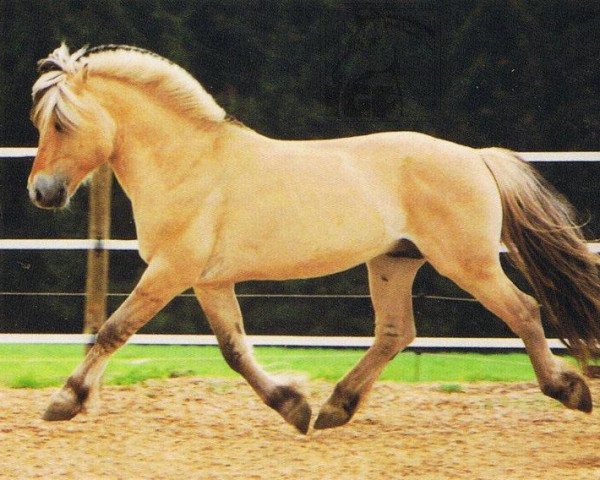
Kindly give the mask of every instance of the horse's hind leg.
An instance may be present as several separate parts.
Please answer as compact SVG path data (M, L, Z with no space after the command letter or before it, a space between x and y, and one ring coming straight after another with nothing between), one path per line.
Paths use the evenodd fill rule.
M272 378L256 363L250 347L246 342L242 316L235 294L233 284L216 287L197 286L195 291L212 329L216 336L223 355L226 361L231 368L242 375L263 401L267 405L275 410L289 423L293 425L302 433L307 433L310 424L311 410L303 395L292 386L279 383Z
M490 255L487 262L482 258L461 263L455 256L449 263L454 266L448 270L447 262L442 266L432 258L432 266L446 272L447 276L475 297L485 307L504 321L523 341L529 355L541 389L544 394L560 401L569 408L590 412L592 408L592 401L589 388L581 376L567 367L556 357L551 352L544 334L540 314L540 307L535 300L518 289L503 272L496 255Z
M336 427L347 423L352 417L360 403L364 400L373 384L389 361L415 338L415 330L412 305L412 285L417 272L424 262L420 259L394 258L385 255L368 262L370 291L375 312L375 338L374 343L357 365L338 383L332 395L320 411L314 427L320 429Z

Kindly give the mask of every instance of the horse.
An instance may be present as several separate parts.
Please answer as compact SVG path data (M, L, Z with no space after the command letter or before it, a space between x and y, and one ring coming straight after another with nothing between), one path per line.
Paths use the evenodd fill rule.
M478 149L415 132L385 132L346 138L289 141L269 138L231 119L189 72L155 53L132 46L106 45L71 52L64 43L38 63L39 75L33 86L31 119L39 131L39 147L28 180L29 197L38 208L64 208L80 185L100 165L108 163L131 202L141 256L147 266L130 295L105 322L85 358L53 396L42 418L49 421L67 420L86 410L98 391L108 357L177 295L192 287L229 366L246 380L261 400L302 433L310 431L313 410L296 384L269 375L256 361L248 344L234 287L239 281L299 279L326 275L366 263L375 320L374 342L357 364L337 384L312 425L314 429L336 428L350 421L387 363L416 337L410 292L416 273L425 262L477 299L523 340L542 392L572 409L591 413L592 397L584 376L550 351L541 320L541 308L582 367L599 352L600 261L588 248L569 202L514 152L494 147ZM498 256L502 241L532 287L534 296L524 293L505 275Z

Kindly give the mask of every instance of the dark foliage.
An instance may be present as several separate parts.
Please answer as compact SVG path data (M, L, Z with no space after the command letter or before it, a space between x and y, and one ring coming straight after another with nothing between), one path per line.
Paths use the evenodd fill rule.
M0 0L0 146L33 146L37 135L28 118L36 62L64 40L72 47L110 43L129 44L153 50L190 70L230 114L265 134L282 138L323 138L387 130L417 130L474 146L501 146L517 150L597 150L600 138L600 2L589 0L386 1L278 0L163 1L157 0L103 1ZM246 298L242 302L250 333L370 334L372 310L367 300L294 300ZM87 192L80 191L69 211L53 214L30 207L25 190L29 161L1 159L0 164L0 235L4 238L73 238L86 236ZM425 298L426 293L447 296L465 295L427 268L420 273L415 286L418 329L421 335L502 335L506 328L475 304ZM17 291L82 292L85 272L84 255L21 251L0 253L0 291ZM81 297L0 297L0 331L74 332L81 331ZM599 236L597 182L600 164L545 165L541 172L584 213L592 217L587 229ZM240 285L239 292L304 293L367 293L366 278L362 267L340 275L310 281ZM204 332L208 329L193 298L176 300L147 327L147 331ZM134 253L112 253L111 291L128 292L144 267ZM118 188L114 192L112 237L135 238L128 201ZM109 301L113 310L122 299L116 296Z

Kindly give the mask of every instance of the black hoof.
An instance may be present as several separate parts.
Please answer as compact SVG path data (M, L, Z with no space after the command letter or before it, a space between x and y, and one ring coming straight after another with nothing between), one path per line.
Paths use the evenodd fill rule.
M312 409L304 399L296 405L291 411L287 417L284 417L286 421L296 427L299 432L305 435L308 433L309 428L312 415Z
M559 401L564 404L567 408L579 410L586 413L591 413L593 408L592 398L590 390L584 379L575 372L568 371L562 373L560 379L561 383L557 386L544 386L542 390L544 394Z
M348 391L336 386L334 392L328 401L321 409L314 426L315 429L323 429L339 427L349 422L357 409L361 396L357 393Z
M313 427L318 430L338 427L347 424L351 418L345 410L329 405L324 405L321 410Z
M75 400L75 401L68 398L60 391L60 395L50 403L43 415L42 419L46 421L65 421L70 420L83 410L83 405Z
M58 406L53 404L49 406L42 416L42 419L46 421L66 421L70 420L80 413L81 409L76 407L74 408L67 406Z
M42 417L45 421L65 421L71 419L84 410L84 405L89 396L89 388L82 385L83 384L73 378L69 378L65 386L55 394Z
M267 404L281 415L285 421L291 424L302 434L307 434L310 426L312 411L310 406L302 394L292 387L288 386L280 386L275 389L268 399Z

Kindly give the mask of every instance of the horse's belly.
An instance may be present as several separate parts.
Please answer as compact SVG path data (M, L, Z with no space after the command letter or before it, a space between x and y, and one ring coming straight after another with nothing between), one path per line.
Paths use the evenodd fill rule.
M261 176L251 175L249 171L242 171L231 184L227 199L227 209L219 229L219 238L202 278L214 278L222 276L234 281L253 279L285 279L315 277L341 271L366 261L384 252L402 237L406 222L405 216L399 204L397 175L390 171L385 173L369 164L364 165L347 155L321 161L304 159L295 161L293 156L286 164L286 168L273 168Z
M343 271L362 263L382 253L381 249L375 250L355 252L341 251L333 251L324 256L319 254L302 256L290 255L286 258L271 258L261 264L247 265L244 270L238 272L244 280L281 280L319 277Z
M202 280L208 281L280 280L318 277L349 269L389 250L398 236L386 232L380 225L379 228L357 228L351 235L346 232L335 232L334 228L323 227L322 231L314 230L312 235L278 235L267 239L262 236L250 237L244 242L228 242L229 246L221 248L217 247L213 256L203 274Z
M282 280L311 278L323 276L347 270L378 255L382 251L374 251L349 254L345 252L332 252L328 257L312 256L302 256L290 255L286 257L279 255L256 255L253 259L231 258L218 258L203 272L202 281L211 283L230 282L236 283L241 281L256 280Z

